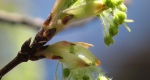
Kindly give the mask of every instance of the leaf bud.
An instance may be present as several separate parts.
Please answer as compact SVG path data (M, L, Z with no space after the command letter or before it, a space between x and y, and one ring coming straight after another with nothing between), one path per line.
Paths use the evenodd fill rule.
M112 37L116 35L117 33L118 35L118 25L112 24L110 24L109 31L110 36L112 36Z
M126 18L127 17L125 12L121 11L117 11L119 12L116 12L116 15L115 13L113 21L114 23L119 25L123 23Z
M119 5L118 7L121 11L126 12L127 11L127 7L123 4Z
M106 35L104 38L104 42L108 47L109 45L114 43L114 41L110 35Z

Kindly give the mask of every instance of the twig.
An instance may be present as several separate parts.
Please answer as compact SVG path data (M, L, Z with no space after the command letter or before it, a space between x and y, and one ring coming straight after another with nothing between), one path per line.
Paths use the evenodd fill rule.
M28 40L23 44L21 49L18 54L16 58L10 62L10 63L0 70L0 79L8 72L12 69L19 64L23 62L27 62L29 60L35 61L40 59L45 58L45 55L41 54L35 54L38 52L48 47L43 45L48 42L48 41L52 39L52 37L64 28L69 22L70 21L74 18L76 18L74 14L67 14L62 16L64 17L60 17L61 11L65 6L67 0L56 0L55 5L52 11L52 12L44 22L43 25L41 25L42 23L42 21L39 22L35 19L25 16L15 15L15 17L13 13L13 16L11 12L11 14L7 14L7 13L1 11L0 14L0 20L6 22L23 24L27 25L32 26L35 28L39 29L40 26L42 26L41 29L40 30L36 35L32 43L30 45L31 39ZM106 8L104 7L103 7L102 11ZM103 6L103 3L102 4Z
M13 60L0 70L0 80L1 80L2 77L8 72L16 66L23 62L27 62L28 60L29 54L25 51L29 51L30 48L28 47L30 44L31 39L28 40L24 42L26 43L23 44L20 52L18 52L18 54Z
M3 22L13 24L20 24L27 25L29 27L33 28L37 30L40 30L38 29L42 26L42 22L43 24L44 20L40 18L34 18L27 16L22 15L15 13L11 13L4 11L0 10L0 22Z
M23 62L27 62L28 57L27 59L28 55L27 53L23 54L19 53L18 54L13 60L0 70L0 80L2 76L3 76L12 69L16 66Z
M15 58L8 64L0 70L0 80L1 80L2 77L8 72L12 69L19 64L23 62L27 62L29 60L35 61L41 59L41 58L45 58L45 56L41 55L36 55L37 52L46 48L48 47L46 46L42 46L45 44L59 31L60 31L60 28L57 28L60 27L62 27L63 24L57 24L57 23L50 26L49 26L51 22L51 20L56 20L52 18L54 18L57 16L53 17L53 15L52 14L55 13L57 13L54 11L59 11L60 7L56 7L56 6L53 9L52 13L44 22L43 25L40 30L36 35L34 39L34 40L30 46L31 38L24 43L21 48L21 49L18 54L16 58ZM1 20L7 22L15 23L19 23L28 25L38 27L39 29L40 24L37 24L40 22L30 22L35 20L34 19L25 17L19 15L13 16L15 15L9 15L4 12L0 12L2 13L0 15L4 15L2 16L0 16L0 21ZM58 5L58 4L64 5L66 0L63 0L63 4L61 2L62 0L58 2L58 0L56 0L55 6L56 4ZM59 27L53 27L55 26L53 25L57 25ZM68 19L67 20L68 22Z

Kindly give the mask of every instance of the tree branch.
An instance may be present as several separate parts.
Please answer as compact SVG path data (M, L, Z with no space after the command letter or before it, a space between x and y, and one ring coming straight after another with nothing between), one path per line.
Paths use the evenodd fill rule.
M15 24L22 24L30 26L34 26L32 27L38 29L41 27L40 31L37 33L32 43L29 42L31 42L31 38L24 43L21 48L21 49L18 54L16 58L13 60L7 65L0 70L0 80L1 80L2 76L3 76L12 69L20 63L25 62L29 61L27 60L35 61L46 57L45 55L41 54L42 55L37 55L36 53L48 47L49 46L44 46L52 37L64 28L67 24L71 23L71 20L75 19L78 20L81 18L86 18L92 15L92 16L96 16L98 14L95 14L91 13L86 15L79 11L77 10L81 10L84 8L87 8L87 6L90 7L87 9L90 9L91 6L85 5L80 5L82 8L78 9L80 8L71 9L71 10L75 10L76 14L74 14L74 11L69 12L64 14L63 17L59 17L63 15L59 15L63 12L60 11L65 7L66 3L67 0L56 0L55 5L57 6L54 6L52 12L44 22L44 24L42 20L38 19L34 19L30 17L18 15L19 14L10 14L3 11L0 11L0 21L7 22ZM102 3L99 4L101 5L100 12L106 9L104 4ZM99 7L98 9L95 5L94 9L99 10ZM89 4L91 4L90 2ZM99 11L98 12L99 14ZM84 17L85 16L87 17Z
M36 53L41 50L47 48L47 46L42 46L45 44L54 36L55 33L56 35L56 28L52 27L49 29L44 29L45 27L49 27L49 25L51 22L51 17L53 17L53 16L51 13L50 15L44 22L44 24L41 19L40 21L39 21L30 17L18 15L19 14L12 14L12 13L10 14L3 11L0 11L0 21L9 22L9 23L18 24L23 24L27 25L32 26L37 29L41 28L39 32L36 35L32 43L31 42L31 37L29 40L25 41L26 42L22 45L21 49L18 54L13 60L0 70L0 80L1 80L2 77L8 72L12 69L19 64L23 62L27 62L28 60L35 61L46 57L42 55L37 56ZM53 14L57 8L56 7L55 9L56 5L53 9ZM46 26L45 23L46 23L48 22L48 23ZM54 4L57 4L57 0L56 3ZM41 24L43 23L43 25Z
M27 59L28 55L27 53L22 54L18 53L18 54L13 60L0 70L0 80L2 76L3 76L13 68L23 62L27 62L28 57Z
M13 24L20 24L27 25L27 26L37 30L40 30L38 29L42 26L42 22L43 24L44 20L40 18L34 18L27 16L22 15L15 13L9 13L5 11L0 10L0 22L3 22Z

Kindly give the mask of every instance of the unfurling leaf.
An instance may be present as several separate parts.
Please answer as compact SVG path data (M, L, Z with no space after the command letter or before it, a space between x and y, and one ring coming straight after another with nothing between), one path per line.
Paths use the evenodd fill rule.
M92 45L90 44L89 44L81 42L74 43L65 41L62 41L58 42L54 44L50 45L45 49L37 53L37 55L42 55L49 59L59 60L61 62L67 66L67 67L72 68L83 67L91 65L94 65L99 66L100 64L100 63L99 59L92 54L87 48L88 47Z

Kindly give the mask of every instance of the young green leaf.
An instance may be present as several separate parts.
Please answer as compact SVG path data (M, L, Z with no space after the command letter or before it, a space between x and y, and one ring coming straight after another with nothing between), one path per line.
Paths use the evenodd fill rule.
M81 44L80 42L80 46L78 42L77 44L75 43L65 41L62 41L58 42L54 44L50 45L45 49L37 53L37 55L42 55L49 59L51 59L58 60L64 64L69 68L83 67L88 66L92 64L92 65L99 66L100 64L100 62L98 58L96 57L85 47L86 45L89 46L89 44L85 43L86 44L82 45ZM81 43L83 44L83 42Z

